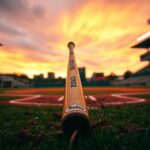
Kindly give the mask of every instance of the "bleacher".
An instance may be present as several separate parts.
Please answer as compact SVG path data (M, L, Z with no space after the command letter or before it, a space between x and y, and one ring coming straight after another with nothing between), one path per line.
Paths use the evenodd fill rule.
M144 76L134 76L122 81L116 82L115 85L128 86L150 86L150 75L144 75L146 76L142 75Z
M114 85L132 86L150 86L150 32L147 33L138 38L139 39L141 39L138 41L140 42L135 45L131 47L133 48L137 48L135 49L141 48L139 49L143 48L147 49L147 52L140 56L141 61L148 61L149 63L148 65L134 73L132 76L125 80L114 82Z
M16 78L12 77L14 76L5 75L1 74L0 77L0 88L20 88L29 87L30 84L28 80Z
M150 86L150 64L141 69L135 72L132 76L127 79L120 81L115 82L113 83L114 85L125 86Z

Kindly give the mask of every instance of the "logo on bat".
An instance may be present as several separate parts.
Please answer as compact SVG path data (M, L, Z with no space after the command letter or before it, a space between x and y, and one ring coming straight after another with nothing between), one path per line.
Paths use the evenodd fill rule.
M85 108L82 106L78 104L71 104L71 106L70 104L66 110L66 112L75 111L80 111L85 112Z

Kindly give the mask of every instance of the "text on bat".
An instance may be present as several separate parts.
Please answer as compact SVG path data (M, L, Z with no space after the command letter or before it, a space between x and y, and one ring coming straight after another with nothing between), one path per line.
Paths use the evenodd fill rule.
M76 81L76 77L75 76L73 76L71 77L70 78L71 83L70 81L70 87L77 87Z

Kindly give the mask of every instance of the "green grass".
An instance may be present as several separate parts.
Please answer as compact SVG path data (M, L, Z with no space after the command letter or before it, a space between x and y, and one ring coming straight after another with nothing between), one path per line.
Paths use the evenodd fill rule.
M16 96L0 96L0 101L9 100L17 99L22 98L24 97Z
M150 149L150 144L149 140L150 134L150 104L142 104L140 105L132 105L117 107L113 107L111 106L89 111L90 119L91 122L96 121L100 121L109 122L109 125L104 125L103 128L96 128L91 131L83 136L79 135L76 142L76 148L79 150L114 150L143 150L143 148ZM60 117L53 117L53 113L60 112L63 110L57 107L27 107L4 105L0 105L0 149L7 150L32 150L30 149L39 150L67 150L68 146L69 136L65 135L61 136L39 137L40 131L47 133L57 130L55 126L60 122ZM19 134L22 129L27 129L35 136L31 137L24 137L20 138ZM130 128L133 130L127 130L131 127L138 127L139 128ZM140 131L137 130L140 128L144 129Z
M5 90L2 88L0 88L0 93L4 93Z

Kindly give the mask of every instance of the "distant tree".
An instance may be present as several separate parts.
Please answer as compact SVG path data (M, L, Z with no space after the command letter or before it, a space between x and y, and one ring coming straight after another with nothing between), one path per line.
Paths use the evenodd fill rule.
M128 70L128 71L125 72L123 76L124 76L124 79L128 79L130 76L131 78L132 72Z
M59 75L58 79L62 79L61 75L60 77Z
M27 75L23 74L22 73L19 77L23 79L27 79L28 81L29 77Z
M18 78L20 76L16 73L14 73L12 74L9 75L15 78Z
M111 74L107 76L108 80L112 80L110 81L115 80L119 77L114 73L112 72Z

